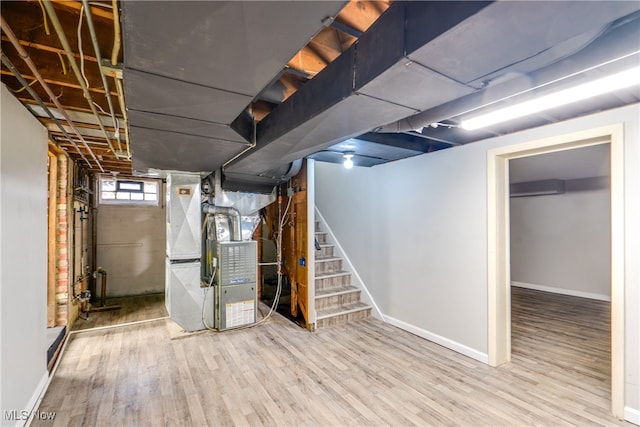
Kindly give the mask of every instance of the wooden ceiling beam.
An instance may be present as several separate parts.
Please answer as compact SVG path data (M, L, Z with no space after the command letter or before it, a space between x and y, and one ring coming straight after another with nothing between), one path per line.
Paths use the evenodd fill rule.
M92 114L92 111L88 108L83 107L79 106L78 107L69 105L62 104L64 109L69 112L80 112ZM38 105L34 100L30 98L20 97L18 95L17 99L24 104L34 105ZM44 101L43 97L43 101L45 105L53 110L57 109L56 105L49 101ZM86 100L83 105L87 105ZM117 115L117 117L122 117L120 116Z
M305 47L298 52L287 64L289 67L313 76L326 67L327 62L311 49Z
M93 136L82 136L85 140L92 149L105 150L107 154L115 156L110 150L104 139L100 140ZM61 140L67 141L67 139L62 132L54 130L49 130L49 134L54 137ZM73 141L77 143L77 138L72 137Z
M373 7L377 9L380 14L384 13L391 5L393 2L393 0L388 0L386 1L371 1Z
M63 9L75 12L79 14L80 10L83 5L81 1L57 0L51 0L51 1L56 9ZM105 8L101 8L94 5L90 6L92 16L112 23L114 19L114 15L112 10L106 10ZM36 0L29 0L32 1L38 1Z
M251 104L251 110L250 112L253 116L256 121L261 121L265 117L271 112L273 108L273 104L261 100L257 100Z
M43 78L46 83L52 85L60 86L81 91L82 89L79 84L70 83L66 81L55 80L47 78ZM106 91L100 87L90 87L89 90L91 92L104 95ZM35 80L35 76L30 75L21 73L23 78L29 81ZM2 69L0 72L1 75L13 76L13 73L11 71ZM111 96L117 96L117 92L111 90Z
M18 1L2 2L2 15L15 33L18 39L32 43L36 45L47 46L59 49L64 49L47 16L47 25L49 29L49 34L46 33L42 10L37 0L29 1ZM72 1L63 1L54 4L62 27L66 29L65 34L74 52L79 52L77 30L80 16L79 8L83 3ZM94 24L96 31L101 54L105 57L110 57L114 38L113 21L108 22L104 20L94 19ZM83 53L91 55L95 53L87 23L83 21L81 35ZM77 6L78 10L70 6L72 4ZM64 4L70 7L59 7Z
M283 96L283 102L292 95L303 85L302 81L298 78L291 74L283 74L280 79L280 82L284 85L285 89Z
M311 49L328 64L337 58L342 52L342 44L337 30L329 27L325 27L308 43L307 48Z
M99 125L91 123L85 123L77 121L74 121L75 126L78 128L90 129L94 130L98 130L100 129ZM46 125L55 125L55 121L49 118L39 117L38 120L42 123ZM108 132L115 132L116 129L112 126L103 125ZM125 132L121 127L120 132ZM66 124L62 122L63 126Z
M102 147L91 146L92 149L96 155L96 156L100 155L104 157L112 157L115 161L115 158L112 153L110 153L108 149L100 148ZM60 145L62 147L69 148L73 150L74 149L73 145L64 138L61 133L56 135L52 135L55 139Z
M57 98L64 109L68 111L80 111L90 113L92 112L88 105L87 101L84 97L81 92L73 89L67 90L63 87L59 87L59 92L54 86L50 85L51 89L54 93L58 93ZM57 108L51 101L45 91L37 85L33 85L32 87L41 98L43 100L44 104L51 108ZM15 94L19 101L26 104L37 105L37 104L25 91ZM94 102L100 106L104 111L108 111L108 106L105 97L95 97ZM118 118L122 116L118 114L118 110L115 111Z
M32 48L37 50L59 54L65 57L66 54L64 50L60 48L52 46L39 43L30 42L25 40L19 40L19 43L26 48ZM82 57L87 61L98 63L97 58L96 57L85 54ZM9 38L2 34L1 40L9 43ZM79 60L82 56L74 52L74 56Z
M337 16L336 20L341 23L357 30L364 33L380 16L390 5L392 3L385 1L351 0L342 10Z
M63 57L64 66L57 54L49 52L40 51L38 55L30 55L32 60L37 64L38 71L45 81L55 81L70 87L74 86L80 87L77 78L68 64L66 56ZM99 67L97 63L85 63L85 75L87 79L90 90L104 92L101 78L99 74ZM16 68L24 76L32 74L25 62L17 54L11 55L7 55ZM7 54L7 50L2 50Z
M104 169L108 172L116 170L128 173L131 173L132 170L131 163L126 161L118 160L114 158L108 159L101 155L100 163ZM61 143L61 147L65 150L69 148L68 155L83 163L80 156L75 149L68 147L64 146ZM99 173L100 169L92 165L92 169ZM86 156L86 150L82 153Z

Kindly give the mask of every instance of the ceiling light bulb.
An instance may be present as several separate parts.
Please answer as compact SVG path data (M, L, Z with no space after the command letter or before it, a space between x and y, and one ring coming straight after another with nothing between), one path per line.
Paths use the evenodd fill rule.
M354 164L352 159L354 155L354 153L344 153L343 155L344 159L345 159L343 164L346 169L350 169L353 168Z
M467 130L473 130L489 126L572 103L615 91L621 89L640 84L640 67L636 67L629 70L595 80L527 101L519 103L462 121L460 126Z

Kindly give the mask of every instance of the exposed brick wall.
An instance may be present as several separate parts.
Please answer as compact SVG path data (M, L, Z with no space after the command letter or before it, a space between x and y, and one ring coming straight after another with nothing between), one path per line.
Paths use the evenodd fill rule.
M68 201L68 170L69 162L67 156L61 155L58 158L58 191L56 204L57 216L57 250L58 258L56 264L56 287L55 291L56 309L55 322L57 327L67 325L68 320L69 296L69 282L70 278L69 273L69 250L68 246L69 242Z

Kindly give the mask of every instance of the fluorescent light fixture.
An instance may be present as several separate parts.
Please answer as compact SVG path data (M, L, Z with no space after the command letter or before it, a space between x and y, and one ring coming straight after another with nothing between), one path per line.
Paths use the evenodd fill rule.
M344 159L345 159L343 164L346 169L350 169L353 168L354 164L352 159L355 153L351 152L347 152L343 154Z
M590 98L617 90L640 84L640 66L631 69L566 89L528 101L516 104L491 112L461 121L461 127L467 130L474 130L539 112Z

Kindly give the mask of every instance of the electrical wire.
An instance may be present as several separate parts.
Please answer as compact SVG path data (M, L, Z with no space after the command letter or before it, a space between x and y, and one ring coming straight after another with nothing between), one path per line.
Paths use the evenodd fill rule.
M108 114L104 109L104 108L99 105L99 104L94 101L93 102L94 106L96 106L103 114L108 115Z
M49 36L50 34L50 30L48 25L48 21L46 11L44 6L42 0L38 0L40 6L42 11L44 27L46 35ZM60 59L62 65L63 71L63 75L67 74L66 66L60 53L61 52L58 52L58 56Z
M12 90L12 92L17 94L18 93L22 92L23 91L28 87L24 86L21 88L16 90ZM37 79L33 79L33 81L28 84L28 86L32 86L34 84L38 81Z
M283 276L282 267L283 262L282 259L282 233L293 197L289 197L285 212L281 215L279 214L279 225L276 246L277 252L278 274L276 293L274 297L274 301L268 314L255 324L246 326L246 328L256 326L265 322L270 318L275 311L279 302L279 297L280 299L282 288L282 280ZM280 202L279 204L279 211L280 209Z
M60 60L63 71L63 75L65 75L67 74L67 70L66 65L63 58L61 53L58 50L57 54Z
M278 229L276 237L276 245L278 272L276 293L274 296L274 300L267 315L258 321L252 324L228 329L226 330L236 330L252 328L266 322L273 314L275 312L278 305L282 290L283 273L282 268L283 263L282 258L282 237L284 225L286 221L293 197L289 197L288 200L287 205L284 212L281 211L281 201L278 202L278 214L279 218L278 223ZM213 328L206 324L204 313L205 312L206 300L209 289L212 285L217 269L215 265L211 279L205 291L204 299L202 307L202 322L206 329L217 332L222 332L214 328ZM203 233L208 215L208 214L207 215L203 224Z
M205 309L206 305L207 297L209 290L212 286L217 270L217 266L214 266L212 273L211 278L205 290L203 301L202 308L201 316L202 322L206 329L208 330L217 331L214 327L207 325L205 318Z
M44 25L46 35L50 35L50 31L48 25L46 12L44 6L42 2L42 0L39 0L39 3L42 10Z

